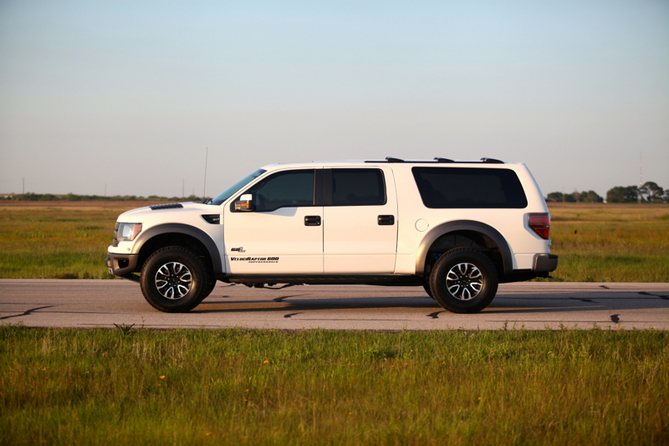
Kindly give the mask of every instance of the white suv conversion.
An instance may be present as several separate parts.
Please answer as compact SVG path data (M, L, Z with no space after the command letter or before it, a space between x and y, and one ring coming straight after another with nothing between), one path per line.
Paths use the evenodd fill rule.
M421 286L445 309L459 313L481 312L494 298L499 283L545 277L557 267L558 257L549 253L550 216L539 187L525 165L484 158L479 161L456 161L440 158L428 161L407 161L389 157L383 161L357 161L274 164L255 171L213 199L202 203L177 203L134 209L119 215L106 262L110 274L138 281L146 300L156 309L167 312L184 312L192 309L211 293L217 280L257 287L279 284L353 284Z

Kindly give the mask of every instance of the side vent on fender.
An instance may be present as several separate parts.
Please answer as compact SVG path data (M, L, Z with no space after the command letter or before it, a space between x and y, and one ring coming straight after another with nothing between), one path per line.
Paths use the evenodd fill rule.
M201 216L207 223L212 224L220 224L220 214L204 214L206 215L201 215Z

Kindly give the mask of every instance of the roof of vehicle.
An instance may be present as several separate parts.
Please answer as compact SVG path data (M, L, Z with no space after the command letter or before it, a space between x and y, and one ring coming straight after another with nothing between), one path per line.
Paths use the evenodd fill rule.
M276 163L262 167L268 170L279 167L287 167L310 166L316 164L322 166L328 166L354 164L358 165L365 164L403 163L410 164L476 164L481 165L504 164L514 164L491 158L482 158L479 160L455 160L447 158L436 157L431 160L407 159L403 159L392 157L387 157L382 160L352 160L330 161L317 161L289 163Z

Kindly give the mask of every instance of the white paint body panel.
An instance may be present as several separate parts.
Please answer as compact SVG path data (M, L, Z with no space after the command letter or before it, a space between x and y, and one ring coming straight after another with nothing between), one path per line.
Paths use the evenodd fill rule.
M305 216L316 216L323 217L323 207L301 207L281 208L271 212L231 212L228 205L224 213L225 229L225 244L227 248L225 262L231 274L323 274L323 226L305 226ZM232 251L232 249L240 249L243 251Z
M212 239L221 254L225 251L223 241L223 226L219 224L209 224L202 217L202 215L213 214L220 214L221 208L217 206L206 205L202 203L182 203L183 209L169 209L153 210L149 207L143 207L130 210L123 213L118 217L117 221L127 223L143 223L142 232L138 235L138 239L151 228L162 225L173 224L180 224L194 227L202 231ZM133 242L120 242L118 248L111 245L107 248L109 253L120 254L126 254L134 251L135 247Z
M392 274L395 270L395 266L397 231L397 224L383 226L378 224L378 215L395 215L396 206L390 205L380 206L329 207L324 208L324 251L325 273L360 274Z

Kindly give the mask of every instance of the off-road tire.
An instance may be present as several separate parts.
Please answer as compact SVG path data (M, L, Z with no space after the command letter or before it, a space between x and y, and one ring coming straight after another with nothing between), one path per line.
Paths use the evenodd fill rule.
M209 283L205 290L205 298L209 296L214 289L216 285L217 281L214 276L212 271L209 271L209 274L210 278Z
M195 253L185 248L177 246L169 246L155 251L144 264L141 271L140 284L143 295L149 304L160 311L171 313L187 312L196 307L213 289L212 283L214 282L209 269Z
M432 292L432 297L445 309L454 313L474 313L479 312L488 306L495 296L498 288L498 276L495 266L489 257L476 249L460 247L446 252L436 262L430 275L430 288Z
M429 280L429 278L428 278L424 281L423 286L424 290L430 298L434 299L433 294L432 296L432 291L430 287Z

